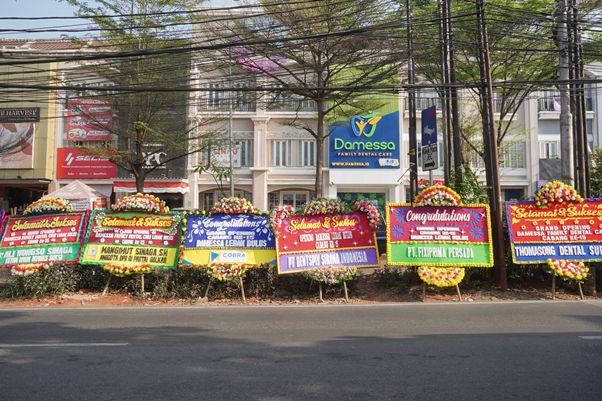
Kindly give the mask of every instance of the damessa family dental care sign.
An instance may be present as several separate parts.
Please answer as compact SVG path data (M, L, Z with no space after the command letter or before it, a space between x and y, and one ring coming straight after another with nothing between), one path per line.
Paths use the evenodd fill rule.
M513 261L520 264L539 263L545 263L549 259L589 261L602 261L602 199L585 199L582 203L551 205L545 208L537 208L535 201L507 202L506 207Z
M446 206L413 206L406 204L387 204L387 256L389 265L461 267L491 267L493 263L490 224L490 213L487 205Z
M329 152L330 168L399 168L400 164L399 125L399 113L395 112L382 116L378 116L372 112L361 115L356 115L347 123L334 126L329 143Z

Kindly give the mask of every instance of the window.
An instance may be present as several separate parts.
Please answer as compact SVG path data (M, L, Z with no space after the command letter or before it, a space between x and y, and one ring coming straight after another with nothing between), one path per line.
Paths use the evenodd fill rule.
M307 192L282 192L281 195L282 200L281 205L289 205L295 208L299 208L305 206L307 202L307 198L308 196Z
M231 196L230 195L229 191L221 192L206 192L202 193L201 202L201 208L208 211L212 208L217 201L225 197ZM234 196L247 199L247 200L251 200L252 194L248 192L236 190L234 193Z
M559 158L559 152L558 154L559 146L559 141L545 141L540 143L540 159L554 159Z
M316 144L314 140L310 141L300 141L300 165L304 167L316 166Z
M510 142L503 145L501 159L502 163L502 167L507 168L525 168L526 164L526 142Z
M290 166L290 155L291 141L283 140L273 140L271 146L271 152L272 166L281 167Z
M219 108L229 106L226 102L225 96L225 92L217 90L223 86L217 83L209 83L209 90L207 94L208 98L208 104L209 108Z
M240 152L240 167L248 167L252 165L252 140L239 140L235 142L236 146Z

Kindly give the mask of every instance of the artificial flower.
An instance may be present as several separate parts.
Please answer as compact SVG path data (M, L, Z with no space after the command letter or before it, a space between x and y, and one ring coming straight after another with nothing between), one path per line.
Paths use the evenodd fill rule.
M103 270L104 270L116 276L124 277L136 274L144 274L149 273L153 271L153 267L149 264L130 265L110 264L106 264L102 265Z
M567 203L579 203L583 202L583 198L579 195L573 187L560 181L553 181L544 185L535 195L536 206L542 208L551 205L557 205Z
M339 284L343 282L350 281L361 275L361 272L355 267L325 267L303 272L306 276L313 280L330 285Z
M422 266L418 268L418 274L422 281L423 281L427 284L443 288L444 287L449 287L458 285L463 279L465 275L465 268L459 268L431 267Z
M122 198L110 208L115 211L128 212L135 212L140 211L160 214L167 213L170 209L166 206L165 202L153 195L137 193L135 194L126 196Z
M12 266L11 271L12 274L15 275L25 276L30 275L38 271L50 268L52 266L48 263L31 263L27 264L19 264Z
M73 211L73 207L70 201L67 199L49 196L45 196L40 199L29 204L24 211L22 215L30 215L48 213L53 213L62 212L67 213Z
M589 268L582 262L564 260L548 259L548 265L552 271L555 275L564 279L573 280L580 282L586 281L589 272Z
M234 197L227 197L221 199L215 203L209 214L256 214L259 212L250 201L244 198Z
M448 187L443 185L435 185L427 188L415 197L415 204L419 206L461 206L462 202L461 198L455 191Z

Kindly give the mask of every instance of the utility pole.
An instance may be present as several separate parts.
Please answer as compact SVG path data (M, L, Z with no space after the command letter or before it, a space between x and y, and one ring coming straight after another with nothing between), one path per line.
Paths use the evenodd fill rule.
M480 94L483 104L482 116L483 136L485 148L485 163L491 218L495 277L498 284L503 290L507 290L507 278L502 217L502 208L498 161L497 138L494 122L494 113L492 91L493 93L487 29L485 14L485 0L476 0L480 77L481 81Z
M234 174L233 151L233 113L234 91L230 91L229 96L229 116L228 127L229 149L229 157L230 179L230 196L233 197L235 196L234 180ZM229 85L233 86L232 85L233 80L232 77L232 60L230 60L229 71Z
M413 13L411 0L406 0L407 48L408 46L408 60L407 64L408 74L408 85L409 83L408 94L409 122L409 147L410 175L410 195L412 203L418 192L417 161L417 149L416 126L416 111L415 82L414 59L412 23L413 25Z
M441 80L442 84L439 92L442 100L442 131L444 154L444 180L446 186L450 184L449 176L451 161L451 157L450 124L450 118L448 88L449 81L448 66L447 30L447 26L445 18L446 14L445 9L446 0L439 0L438 4L439 16L440 61L441 67Z
M453 150L454 172L455 183L462 182L462 167L464 163L461 146L461 139L459 117L459 110L457 90L455 86L456 82L455 65L454 36L454 32L452 20L452 4L450 0L444 0L447 4L446 10L447 12L447 22L449 73L451 111Z
M567 0L557 0L557 19L556 34L557 38L556 43L559 50L559 71L560 111L560 137L561 159L561 179L566 183L570 185L574 185L574 158L572 124L572 117L570 109L570 97L568 85L569 79L569 47L567 23Z

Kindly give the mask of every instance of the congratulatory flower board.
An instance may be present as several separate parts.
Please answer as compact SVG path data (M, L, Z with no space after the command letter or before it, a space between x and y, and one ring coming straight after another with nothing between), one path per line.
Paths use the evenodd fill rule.
M162 214L155 214L140 212L115 212L103 210L94 210L91 215L87 234L80 262L86 264L95 264L148 265L155 267L162 267L166 268L175 267L177 263L180 232L180 224L182 217L179 213L173 212Z
M490 226L490 214L488 205L445 206L412 206L408 204L387 204L387 258L390 265L415 265L474 267L491 267L493 263Z
M578 261L602 261L602 199L586 199L580 203L551 203L544 207L538 206L535 201L512 202L506 202L508 224L514 262L519 264L544 263L551 259L562 259Z
M186 218L186 229L184 235L184 245L182 261L183 265L207 265L211 263L240 263L256 265L270 264L274 266L276 257L274 236L269 226L268 215L264 214L221 214L211 215L192 212Z
M10 216L6 218L4 229L0 238L0 265L11 265L44 262L52 262L73 263L77 262L83 238L83 231L86 221L86 211L64 214L55 214L28 216Z

